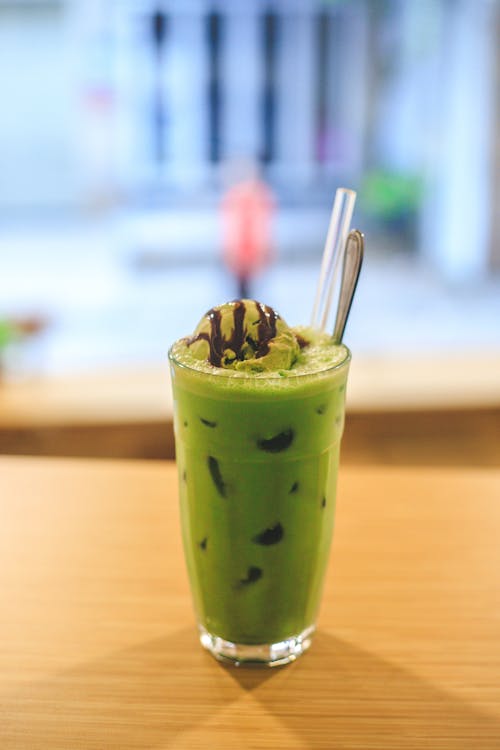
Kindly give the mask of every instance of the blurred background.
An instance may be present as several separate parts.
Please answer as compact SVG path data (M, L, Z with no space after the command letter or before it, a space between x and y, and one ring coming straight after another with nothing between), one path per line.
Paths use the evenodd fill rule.
M253 0L0 0L0 266L0 451L155 457L172 454L171 411L165 354L172 340L191 331L207 308L238 295L243 281L249 294L275 307L291 325L310 319L324 241L335 189L343 184L359 193L353 223L366 233L366 261L345 339L355 353L349 397L352 440L344 449L351 460L436 461L486 463L500 462L500 3L496 0ZM244 273L235 261L229 226L244 203L257 216L261 231L255 258Z

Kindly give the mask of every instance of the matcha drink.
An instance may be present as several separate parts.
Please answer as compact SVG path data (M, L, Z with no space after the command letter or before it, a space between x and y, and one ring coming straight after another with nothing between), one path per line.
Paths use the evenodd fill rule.
M343 430L345 387L351 353L343 344L336 345L329 334L304 327L290 329L273 309L252 300L241 300L216 307L205 315L192 336L178 340L169 351L175 402L175 425L184 547L202 644L218 657L240 662L286 663L308 647L317 615L334 522L336 481L340 441Z

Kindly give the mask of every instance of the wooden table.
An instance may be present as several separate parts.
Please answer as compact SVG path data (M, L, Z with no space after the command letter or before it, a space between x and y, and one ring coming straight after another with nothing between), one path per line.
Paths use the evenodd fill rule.
M106 750L228 748L403 750L407 748L483 750L500 748L500 471L352 468L341 471L337 528L318 632L310 652L289 667L272 670L223 668L198 646L179 537L175 469L174 464L8 458L0 459L0 747L4 750Z

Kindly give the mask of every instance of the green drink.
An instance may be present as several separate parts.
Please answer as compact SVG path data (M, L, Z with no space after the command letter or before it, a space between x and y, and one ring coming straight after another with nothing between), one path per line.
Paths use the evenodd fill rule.
M345 390L350 354L345 345L336 346L328 335L307 328L291 329L269 308L245 299L213 309L202 320L193 337L179 340L170 351L175 407L175 426L184 548L202 644L219 658L240 662L287 663L308 647L317 615L334 522L336 482L340 442L343 429Z

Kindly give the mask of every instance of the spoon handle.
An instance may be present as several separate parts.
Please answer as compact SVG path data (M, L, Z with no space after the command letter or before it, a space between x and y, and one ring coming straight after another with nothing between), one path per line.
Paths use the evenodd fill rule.
M364 247L364 235L358 230L352 230L349 234L346 242L340 287L338 305L333 336L335 343L341 343L356 288L363 259Z

